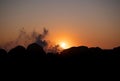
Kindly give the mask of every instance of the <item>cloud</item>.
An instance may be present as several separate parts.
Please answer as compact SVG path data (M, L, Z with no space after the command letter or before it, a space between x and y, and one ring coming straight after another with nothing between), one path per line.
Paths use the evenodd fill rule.
M46 42L45 38L48 34L48 30L45 28L43 28L43 31L41 35L38 31L37 33L34 29L31 33L25 32L27 31L23 28L19 30L19 32L18 36L15 40L7 42L7 43L3 45L3 49L4 48L7 50L9 50L15 47L15 46L22 45L22 46L27 47L28 45L32 43L36 43L42 47L44 48L44 47L48 45L47 40Z
M33 35L37 35L35 37L35 43L36 43L41 46L44 47L48 45L47 41L46 40L42 40L47 36L48 32L48 31L45 27L43 30L43 33L42 34L38 34L38 35L33 32Z

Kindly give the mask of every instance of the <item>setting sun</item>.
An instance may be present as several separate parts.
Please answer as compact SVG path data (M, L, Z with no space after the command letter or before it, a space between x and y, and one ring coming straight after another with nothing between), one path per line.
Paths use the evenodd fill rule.
M65 49L69 48L68 47L67 43L63 42L61 42L60 45L61 48Z

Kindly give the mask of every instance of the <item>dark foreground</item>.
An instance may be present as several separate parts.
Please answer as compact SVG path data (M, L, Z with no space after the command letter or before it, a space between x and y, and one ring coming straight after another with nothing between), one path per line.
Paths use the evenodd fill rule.
M59 54L49 53L46 54L42 48L38 45L34 43L34 44L29 45L27 49L23 48L25 47L19 46L18 46L12 49L7 53L4 49L0 49L0 64L10 65L14 65L18 64L23 65L50 65L48 66L53 65L120 65L120 47L117 47L113 49L109 50L104 50L100 48L97 47L93 48L89 48L85 46L75 47L73 47L69 49L67 49L63 51Z

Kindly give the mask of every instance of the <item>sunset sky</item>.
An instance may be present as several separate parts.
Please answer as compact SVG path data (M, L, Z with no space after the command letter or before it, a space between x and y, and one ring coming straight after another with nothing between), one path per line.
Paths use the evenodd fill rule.
M61 42L67 42L65 43L69 45L67 46L78 46L83 45L91 47L95 47L98 46L102 48L112 48L120 45L120 0L0 0L0 45L2 45L9 41L13 40L17 37L19 33L18 31L24 27L24 29L28 32L30 32L34 30L41 33L43 27L46 27L49 31L48 37L46 39L57 44Z

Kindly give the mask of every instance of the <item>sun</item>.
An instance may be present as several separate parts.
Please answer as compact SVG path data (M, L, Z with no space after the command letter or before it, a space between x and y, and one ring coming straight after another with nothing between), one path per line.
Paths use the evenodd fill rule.
M66 49L68 48L67 43L63 42L61 42L60 45L61 48Z

